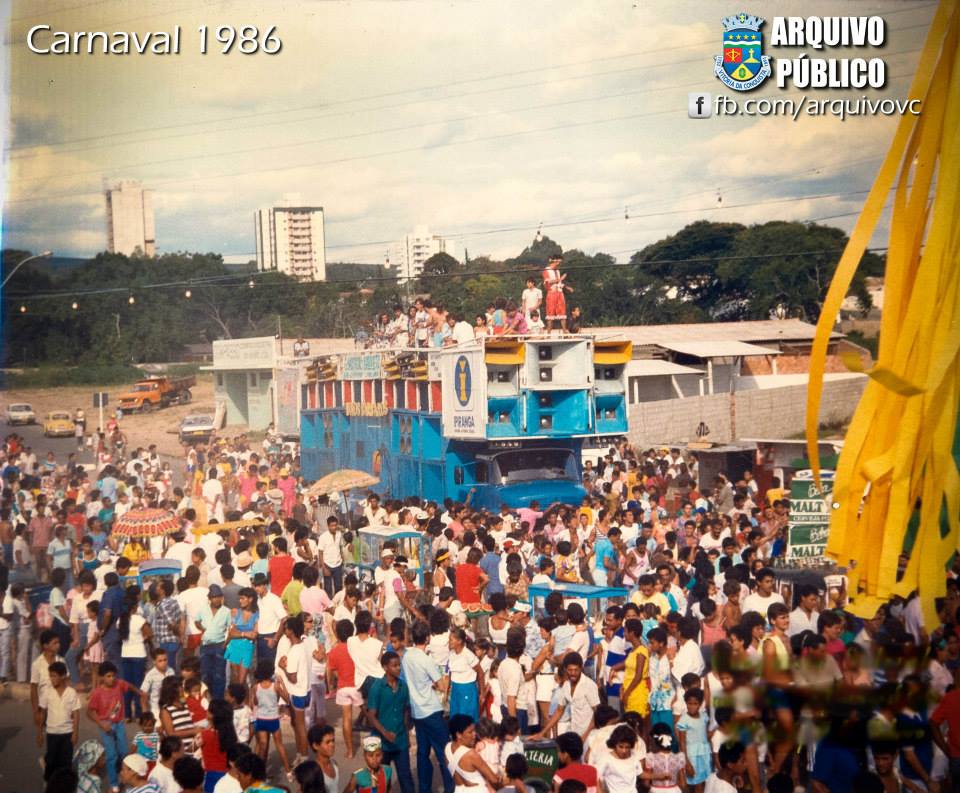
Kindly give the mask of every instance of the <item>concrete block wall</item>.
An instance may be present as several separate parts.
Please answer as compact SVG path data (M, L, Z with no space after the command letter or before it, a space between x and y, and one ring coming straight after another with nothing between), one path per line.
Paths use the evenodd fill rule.
M717 443L727 442L743 437L787 438L804 430L807 385L795 385L781 388L744 391L683 399L672 399L631 405L629 413L629 435L631 442L642 447L655 443L671 443L684 444L697 439L696 430L701 421L711 430L705 439ZM852 415L868 380L865 376L825 382L821 404L820 424L846 422Z
M629 436L632 443L643 447L655 443L686 443L697 439L696 430L701 421L711 430L707 438L712 441L731 439L731 395L726 393L681 399L673 399L641 403L629 406Z

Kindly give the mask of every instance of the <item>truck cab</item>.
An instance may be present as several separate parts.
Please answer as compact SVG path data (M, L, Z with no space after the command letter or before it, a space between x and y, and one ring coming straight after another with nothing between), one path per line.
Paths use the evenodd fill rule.
M474 482L466 489L474 488L471 505L495 510L504 503L513 508L528 506L533 500L544 504L556 502L579 504L587 493L582 486L579 466L574 449L559 447L491 451L477 454L471 478L468 466L462 467L464 483L470 479ZM454 471L455 482L459 477L455 466Z

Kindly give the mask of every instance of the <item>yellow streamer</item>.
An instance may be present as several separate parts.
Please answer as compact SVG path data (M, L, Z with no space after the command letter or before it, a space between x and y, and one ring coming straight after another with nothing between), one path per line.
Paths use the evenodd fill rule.
M927 620L934 620L934 598L945 593L945 568L960 542L960 473L952 453L960 404L960 84L960 60L957 56L960 2L942 0L931 25L908 97L922 100L922 115L902 115L892 142L842 256L825 299L812 350L806 421L808 454L817 484L820 471L817 438L827 347L835 319L891 190L895 185L885 277L885 296L877 361L849 427L835 475L833 497L839 506L832 513L826 554L849 569L851 610L868 618L891 596L919 590ZM920 524L905 571L899 571L908 523L915 513ZM843 360L853 371L864 371L862 364L851 356ZM930 201L934 175L938 179ZM940 531L945 516L946 536Z

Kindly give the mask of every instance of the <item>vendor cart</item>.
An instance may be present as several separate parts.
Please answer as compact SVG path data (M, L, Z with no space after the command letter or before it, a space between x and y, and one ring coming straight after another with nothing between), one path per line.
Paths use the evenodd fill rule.
M365 527L358 530L358 564L361 576L372 581L375 569L379 566L383 547L389 541L393 542L396 554L404 556L408 559L408 570L416 570L418 579L418 586L422 588L424 584L424 574L428 566L427 553L429 549L429 543L424 541L424 537L419 531L402 528L385 526L383 527Z

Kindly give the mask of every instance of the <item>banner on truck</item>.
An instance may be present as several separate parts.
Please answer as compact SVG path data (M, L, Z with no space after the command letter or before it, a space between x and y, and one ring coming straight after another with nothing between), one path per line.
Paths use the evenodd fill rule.
M482 349L446 354L442 355L442 426L444 437L484 439L486 435L485 425L487 416L486 375Z

